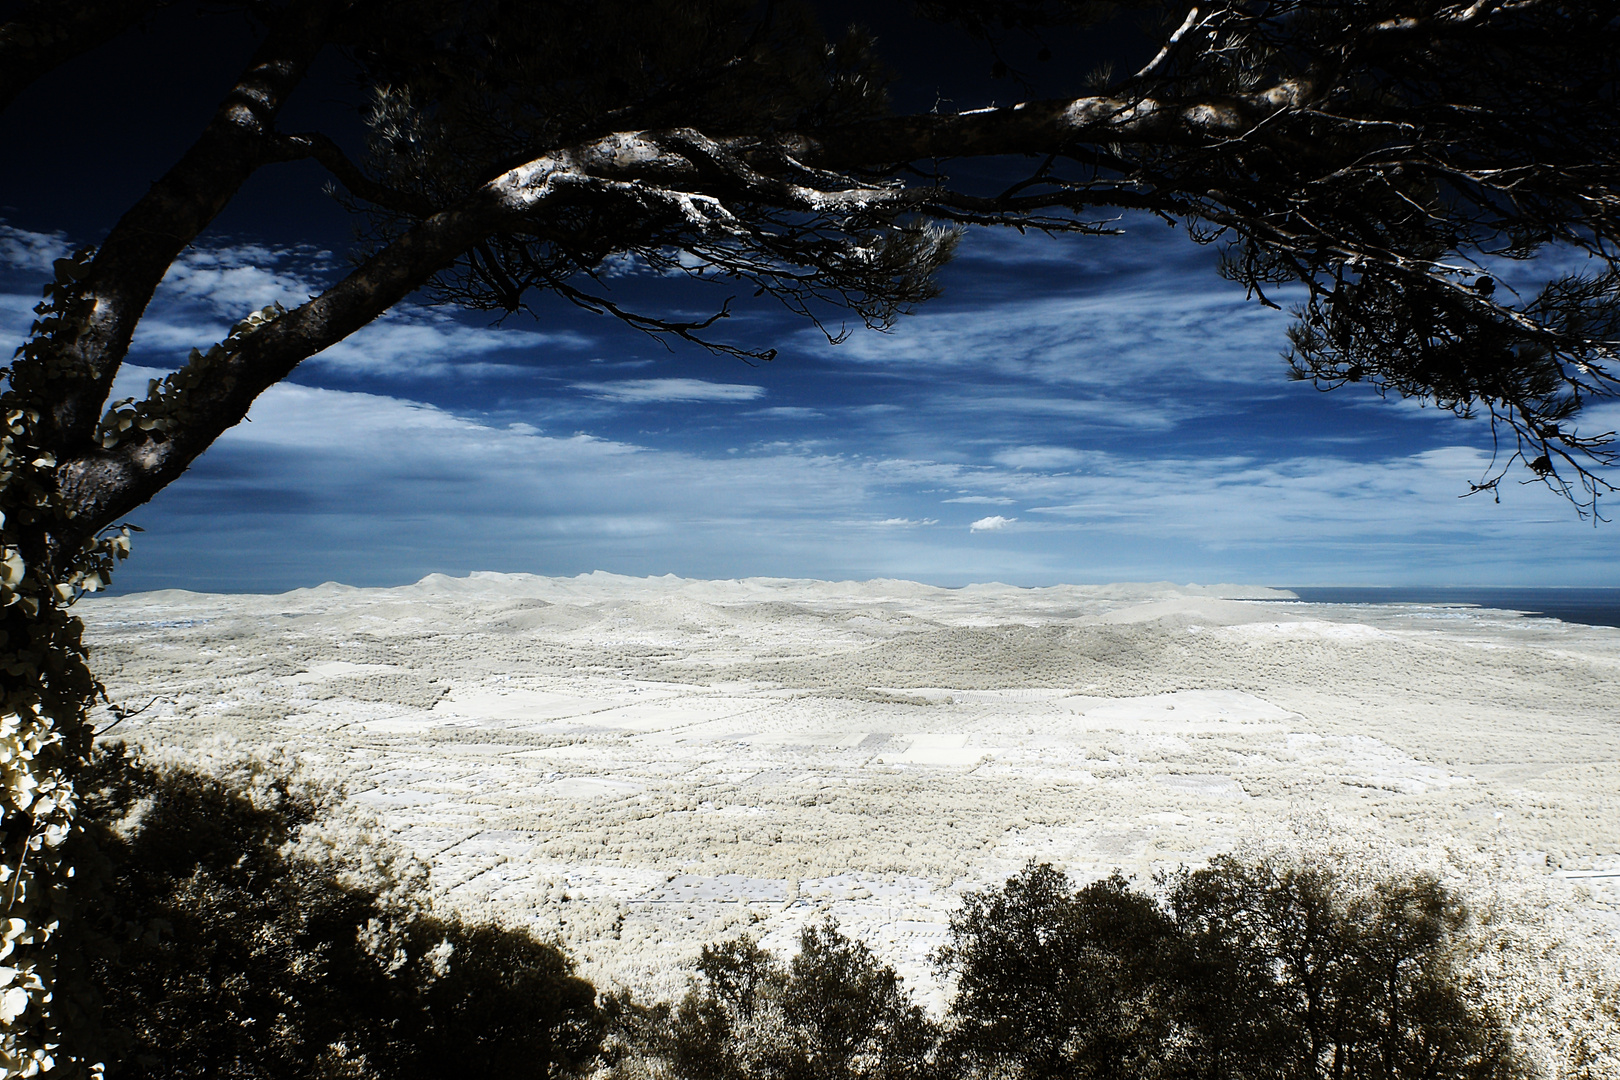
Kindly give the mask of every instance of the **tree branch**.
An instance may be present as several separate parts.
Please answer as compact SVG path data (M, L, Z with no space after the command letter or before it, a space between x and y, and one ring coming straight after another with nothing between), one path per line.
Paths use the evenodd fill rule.
M1303 104L1315 90L1308 84L1285 79L1258 93L1238 95L1215 94L1189 100L1136 97L1099 96L1033 102L956 114L919 114L870 120L831 131L782 136L781 145L799 159L826 169L872 169L917 159L1001 155L1042 155L1063 152L1070 144L1088 142L1194 147L1207 144L1212 138L1243 135L1272 114Z
M416 193L394 189L368 175L346 155L336 142L320 132L311 132L277 136L275 150L279 160L315 159L355 197L387 210L417 218L430 216L439 209L434 204Z
M372 180L321 135L250 140L258 152L320 159L356 196L406 217L405 231L323 295L253 331L187 385L197 421L60 457L59 482L85 510L79 527L92 532L150 498L301 361L355 331L487 241L462 283L443 286L446 297L516 309L526 288L548 288L638 325L691 334L698 324L661 324L574 288L566 279L617 251L674 263L668 251L689 251L721 275L752 281L804 315L813 301L832 300L881 323L930 291L926 273L949 248L942 235L904 237L908 215L1059 231L1109 231L1076 215L1088 207L1136 208L1186 220L1201 243L1235 235L1243 251L1231 273L1252 290L1288 280L1304 284L1315 312L1295 342L1306 377L1381 379L1401 392L1435 394L1445 407L1466 411L1476 401L1534 416L1540 440L1575 446L1556 424L1563 394L1585 394L1578 380L1605 385L1607 338L1585 329L1616 289L1609 278L1559 304L1569 330L1475 288L1478 267L1454 254L1503 241L1511 258L1561 238L1611 261L1616 200L1604 171L1616 155L1612 106L1595 105L1580 114L1581 146L1550 151L1545 139L1503 130L1497 71L1468 50L1410 76L1446 81L1452 68L1479 69L1481 114L1434 116L1423 93L1348 93L1333 71L1342 60L1324 47L1325 60L1258 62L1259 88L1222 93L1220 78L1185 81L1180 54L1153 94L1088 96L957 114L889 117L800 132L712 135L692 127L620 132L534 157L439 213ZM1029 180L987 197L952 190L936 175L919 184L865 179L928 158L1036 154L1042 161ZM1219 35L1275 35L1254 48L1280 56L1295 30L1227 2L1205 51L1226 49ZM1558 64L1555 34L1533 50L1484 45L1490 65ZM1583 93L1546 66L1550 110ZM1052 167L1061 158L1089 164L1090 178L1061 178ZM1470 14L1441 28L1462 37L1484 32ZM1374 322L1346 322L1334 313L1342 311L1374 311ZM1521 346L1544 350L1556 363L1529 360ZM1540 12L1541 0L1520 0L1515 12Z
M90 440L107 394L138 323L157 286L179 253L208 225L256 169L274 158L273 125L279 110L325 41L327 28L346 3L302 0L275 15L268 35L199 138L175 166L120 219L101 246L77 290L84 303L84 324L59 344L48 370L31 370L31 365L14 365L13 387L36 394L45 405L39 436L43 446L65 453Z
M258 395L290 374L297 364L373 321L498 227L513 225L544 202L573 197L579 188L536 167L493 181L460 206L422 221L315 299L262 325L202 373L186 396L184 420L169 431L134 429L129 439L111 446L94 445L62 461L56 471L58 490L77 510L72 530L52 537L53 554L74 550L88 537L130 512L179 476L219 435L242 420Z

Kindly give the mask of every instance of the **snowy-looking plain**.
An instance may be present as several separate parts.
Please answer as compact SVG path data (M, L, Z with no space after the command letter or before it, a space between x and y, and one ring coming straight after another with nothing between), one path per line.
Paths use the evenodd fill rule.
M898 581L629 579L601 573L564 579L488 573L380 590L329 585L273 596L149 593L84 602L93 662L117 702L159 701L116 733L139 743L189 749L226 734L245 747L283 745L342 773L355 797L430 865L442 901L470 914L494 915L564 941L590 977L669 995L700 945L746 930L785 953L806 920L830 913L940 1005L928 963L962 891L1001 880L1035 857L1087 880L1118 869L1140 881L1267 833L1309 838L1318 820L1408 846L1458 844L1508 855L1550 881L1569 880L1595 918L1620 906L1620 632L1479 609L1309 605L1267 589L1157 585L938 588Z

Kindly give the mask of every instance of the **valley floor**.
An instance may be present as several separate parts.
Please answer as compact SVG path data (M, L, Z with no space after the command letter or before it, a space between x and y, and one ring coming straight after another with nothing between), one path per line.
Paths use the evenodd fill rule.
M93 663L115 699L130 707L160 699L116 734L145 744L192 749L224 734L245 746L284 745L341 773L355 798L433 867L436 890L455 908L515 921L562 939L593 978L676 994L698 946L745 930L785 952L806 920L830 913L940 1005L928 960L962 891L1004 879L1032 858L1058 864L1083 881L1118 869L1140 881L1246 842L1287 835L1300 844L1373 838L1387 846L1475 850L1573 883L1593 916L1620 911L1620 631L1460 607L1309 605L1263 589L1153 585L939 589L907 582L719 581L479 574L391 589L318 588L271 596L152 593L85 601Z

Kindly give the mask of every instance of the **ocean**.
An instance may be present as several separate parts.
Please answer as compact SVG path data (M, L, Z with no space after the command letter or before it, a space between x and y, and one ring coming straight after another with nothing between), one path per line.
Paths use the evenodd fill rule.
M1517 611L1531 617L1554 618L1567 622L1599 626L1620 627L1620 588L1505 588L1465 587L1312 587L1278 586L1293 592L1303 601L1312 603L1353 604L1398 604L1484 607Z

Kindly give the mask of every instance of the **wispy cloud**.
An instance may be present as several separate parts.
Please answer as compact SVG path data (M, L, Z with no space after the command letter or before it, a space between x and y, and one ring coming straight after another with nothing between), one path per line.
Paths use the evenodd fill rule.
M1064 470L1076 468L1105 459L1106 455L1094 452L1086 452L1066 447L1033 445L1011 448L993 454L993 461L1015 469Z
M987 415L1003 418L1039 417L1070 421L1079 420L1098 426L1162 431L1172 428L1183 418L1196 412L1189 404L1172 400L1152 401L1114 397L1083 397L1054 394L1045 396L986 393L977 395L947 394L936 396L929 402L932 407L959 413Z
M875 537L913 532L905 526L874 529L885 476L863 463L799 452L707 456L667 451L588 435L550 436L525 426L492 426L427 405L384 396L282 384L270 389L253 408L250 423L231 430L182 480L136 517L149 528L138 560L121 580L149 588L189 581L193 587L286 587L328 577L363 582L407 580L431 571L497 568L570 573L604 567L627 572L768 573L795 566L812 573L894 571L904 558ZM152 372L131 368L123 374L131 387Z
M258 243L191 248L182 253L167 272L160 287L162 298L171 303L196 302L227 318L239 318L252 311L277 302L288 308L299 306L322 289L332 256L328 251L310 247L269 247Z
M549 435L525 425L496 425L399 398L282 384L260 399L249 423L234 429L135 521L150 528L120 586L287 587L330 578L368 584L408 580L434 570L502 569L565 574L593 569L700 576L904 576L944 582L1142 579L1313 581L1376 580L1485 580L1528 550L1540 551L1538 571L1553 576L1571 565L1606 565L1608 534L1569 528L1556 501L1513 490L1501 504L1455 497L1484 464L1479 450L1452 448L1370 463L1328 456L1269 463L1239 456L1146 460L1124 453L1088 458L1084 472L823 453L784 444L737 454L677 452L621 439ZM973 517L971 509L1012 501L1038 509Z
M755 411L757 415L783 419L800 420L818 419L825 417L826 413L819 409L800 406L776 406Z
M607 382L583 382L573 384L574 388L606 400L635 404L685 402L742 402L755 400L765 395L765 388L758 385L719 383L690 378L660 378Z
M520 370L529 365L529 357L550 355L556 349L580 351L595 344L588 338L573 332L543 332L520 328L495 329L467 324L442 312L405 304L311 359L312 365L345 378L379 377L420 379L488 374L492 372Z
M1529 499L1515 498L1519 512L1503 511L1488 498L1459 498L1489 467L1489 455L1473 447L1447 447L1377 462L1361 462L1337 456L1313 456L1270 462L1244 458L1133 460L1116 457L1094 459L1085 475L1066 475L1060 484L1074 495L1064 503L1033 506L1028 512L1064 519L1086 530L1152 530L1160 536L1200 537L1207 544L1264 543L1288 544L1329 535L1342 542L1357 538L1384 540L1399 534L1418 544L1418 534L1458 529L1501 535L1523 527ZM1562 509L1554 503L1544 503L1544 512Z
M739 385L740 370L692 365L693 378L617 378L650 373L635 335L593 337L570 311L542 326L488 327L440 309L408 304L305 365L298 385L278 385L182 479L134 517L148 529L119 585L278 588L330 578L373 584L470 569L845 577L902 576L952 583L993 578L1032 584L1059 580L1482 581L1618 583L1611 529L1579 528L1564 505L1538 489L1505 485L1501 502L1457 498L1489 468L1483 426L1410 422L1411 407L1382 411L1284 382L1277 354L1287 317L1263 311L1208 274L1208 254L1167 231L1158 239L1002 249L964 261L986 274L886 335L858 333L839 349L814 344ZM138 337L135 363L172 366L258 305L300 302L340 271L322 250L241 244L188 251L159 292ZM0 230L0 330L14 345L26 330L41 277L70 238ZM1617 426L1620 405L1590 409L1581 431ZM753 331L794 342L789 324L759 315ZM139 393L154 370L129 369L117 395ZM1052 283L1072 269L1090 291L1059 296Z
M1068 279L1164 278L1171 275L1213 274L1218 257L1215 249L1193 243L1183 229L1167 227L1164 222L1149 215L1128 214L1113 223L1123 235L1105 236L1020 234L1012 230L978 229L967 232L958 248L955 262L975 269L986 266L1001 270L1035 271L1048 278L1057 273Z
M1241 291L1217 281L1209 290L1142 288L989 303L973 310L928 312L902 323L889 335L859 334L827 352L834 358L855 362L988 373L1046 384L1116 389L1153 383L1162 402L1166 380L1207 383L1280 381L1284 369L1278 354L1287 317L1245 300Z
M331 253L317 248L240 244L193 248L183 253L167 273L137 333L130 352L139 360L178 366L192 347L205 347L223 337L231 324L253 311L276 302L293 309L324 289L335 272ZM589 348L592 340L572 331L543 332L523 327L493 328L465 321L445 311L407 302L306 362L309 367L340 379L438 379L448 376L475 377L522 368L530 355Z
M35 317L32 310L39 301L38 296L18 293L0 293L0 336L0 348L4 348L5 354L8 358L16 345L21 343Z
M70 254L71 244L67 236L61 232L41 233L17 228L0 221L0 266L26 271L49 273L53 260Z
M1578 414L1576 430L1579 435L1590 437L1611 436L1620 431L1620 402L1611 401L1588 405Z

